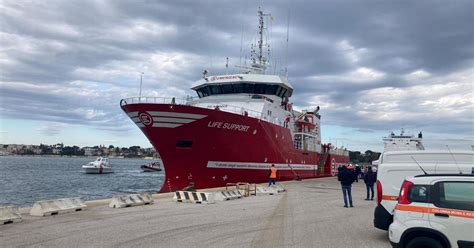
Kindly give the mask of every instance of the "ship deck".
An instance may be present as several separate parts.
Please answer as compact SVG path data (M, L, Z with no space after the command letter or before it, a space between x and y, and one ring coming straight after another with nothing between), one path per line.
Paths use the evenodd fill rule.
M212 204L177 203L172 201L170 193L156 195L154 205L114 209L95 201L86 211L47 217L34 217L23 214L23 222L4 225L0 226L0 247L161 247L390 247L388 233L374 228L372 223L375 201L365 201L365 186L362 182L354 183L353 190L354 208L344 208L340 186L336 178L322 178L300 181L283 182L286 192L276 195L255 196Z

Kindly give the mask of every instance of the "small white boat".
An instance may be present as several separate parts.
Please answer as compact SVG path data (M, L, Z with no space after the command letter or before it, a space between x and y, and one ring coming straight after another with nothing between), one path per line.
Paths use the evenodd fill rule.
M153 162L151 163L150 163L146 165L142 165L141 168L144 172L153 172L160 171L162 170L161 165L159 162Z
M86 174L98 174L113 173L113 171L112 167L109 163L108 158L98 157L96 160L87 164L82 166Z

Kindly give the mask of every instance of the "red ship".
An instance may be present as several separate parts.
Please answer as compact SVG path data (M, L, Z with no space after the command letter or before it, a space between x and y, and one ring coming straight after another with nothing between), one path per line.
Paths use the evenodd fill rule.
M228 183L244 182L259 183L268 181L269 169L273 163L278 169L278 181L331 176L336 175L338 166L349 162L348 150L333 148L330 144L321 144L319 107L306 111L295 111L289 101L293 91L286 75L269 75L265 73L267 69L267 58L263 51L267 45L263 42L264 22L269 15L259 10L259 40L253 51L250 66L240 66L241 72L237 74L214 76L208 76L206 71L192 89L198 93L198 99L177 100L173 98L141 97L121 99L121 107L146 136L161 156L166 176L161 192L180 190L193 182L196 189L224 186Z

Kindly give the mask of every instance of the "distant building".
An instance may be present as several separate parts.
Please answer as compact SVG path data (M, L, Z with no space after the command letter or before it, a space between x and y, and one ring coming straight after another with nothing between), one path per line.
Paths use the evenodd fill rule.
M98 156L99 154L99 152L97 148L91 147L85 147L83 148L84 152L84 156Z

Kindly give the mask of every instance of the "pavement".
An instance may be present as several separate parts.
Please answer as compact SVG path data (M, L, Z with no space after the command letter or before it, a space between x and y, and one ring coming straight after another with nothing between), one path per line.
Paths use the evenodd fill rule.
M344 208L340 183L333 177L300 181L283 182L286 192L276 195L255 196L212 204L177 203L172 200L170 195L158 198L153 205L116 209L103 205L89 207L86 211L45 217L35 217L23 214L23 222L0 226L0 247L194 247L349 247L390 247L387 232L376 229L373 225L373 211L377 201L365 201L365 187L364 182L354 183L352 191L354 204L354 208Z

